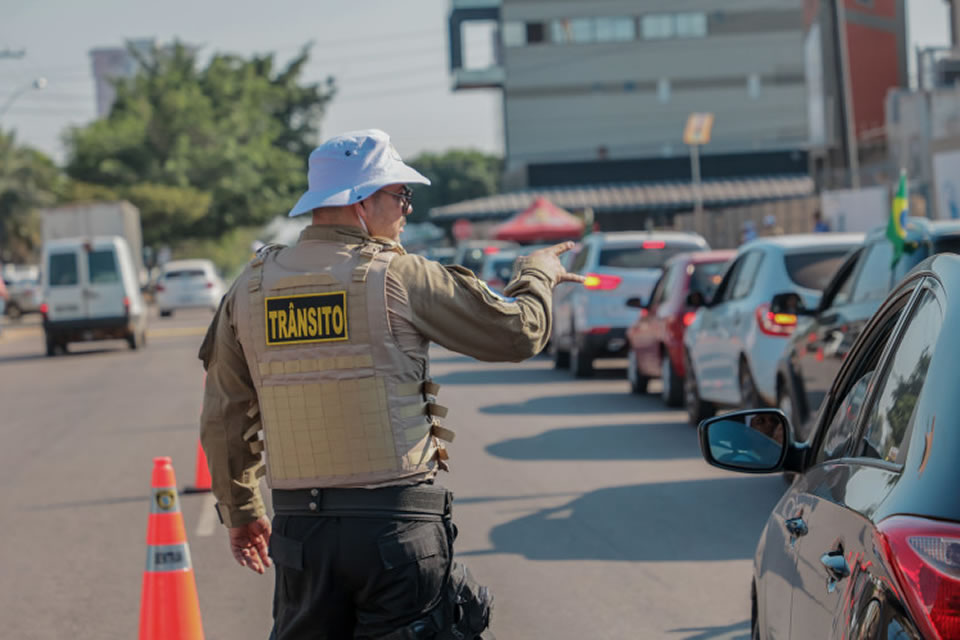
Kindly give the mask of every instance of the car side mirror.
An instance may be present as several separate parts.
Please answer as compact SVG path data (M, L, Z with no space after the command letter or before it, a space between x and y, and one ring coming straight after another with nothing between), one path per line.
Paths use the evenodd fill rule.
M706 462L719 468L747 473L771 473L783 469L791 443L791 429L788 418L778 409L751 409L724 414L701 422L698 428L701 452Z
M780 313L791 314L799 316L810 316L815 313L815 309L809 309L805 307L802 297L798 294L794 292L787 292L774 295L770 303L770 311L774 313Z
M691 291L686 298L686 305L691 308L700 308L698 307L708 306L708 302L705 296L700 291Z
M642 309L646 307L646 305L642 298L638 297L632 297L626 300L626 306L628 307Z

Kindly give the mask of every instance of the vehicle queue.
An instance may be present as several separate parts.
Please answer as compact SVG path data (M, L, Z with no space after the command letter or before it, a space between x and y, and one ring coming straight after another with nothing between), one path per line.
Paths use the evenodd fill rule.
M627 356L627 392L646 393L652 380L661 378L661 396L666 406L683 406L698 434L706 463L742 473L783 473L790 486L769 517L757 546L750 592L751 638L809 637L960 638L960 513L954 462L960 450L953 385L956 332L948 330L959 311L956 293L960 284L960 244L960 223L907 217L903 255L898 258L884 226L866 234L826 233L767 236L747 241L735 251L715 251L698 235L654 232L591 234L569 254L567 269L587 278L584 288L561 287L555 295L553 333L549 349L555 365L577 377L591 376L595 358Z

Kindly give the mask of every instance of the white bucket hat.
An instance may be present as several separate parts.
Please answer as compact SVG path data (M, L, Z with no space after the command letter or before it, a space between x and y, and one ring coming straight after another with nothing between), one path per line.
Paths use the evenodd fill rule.
M342 206L359 202L369 197L382 188L391 184L408 183L431 184L429 179L404 163L385 132L377 129L372 129L346 133L329 139L311 152L308 162L308 189L289 212L290 217L298 216L318 207Z

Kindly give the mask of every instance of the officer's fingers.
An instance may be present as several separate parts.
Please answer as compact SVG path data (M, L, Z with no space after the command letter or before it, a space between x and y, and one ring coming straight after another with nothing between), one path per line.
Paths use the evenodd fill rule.
M559 256L573 248L575 245L575 243L571 241L560 243L548 248L547 250L555 255Z
M573 273L567 272L563 272L559 277L559 282L568 282L581 283L581 284L585 282L585 277L581 275Z
M262 562L265 567L271 567L271 561L269 556L267 540L263 536L259 536L255 541L255 549L258 556L258 560Z

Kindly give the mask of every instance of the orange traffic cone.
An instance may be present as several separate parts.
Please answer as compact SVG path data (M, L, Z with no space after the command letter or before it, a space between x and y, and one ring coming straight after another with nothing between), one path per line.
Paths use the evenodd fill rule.
M177 494L175 475L169 456L154 458L151 508L148 522L146 567L143 578L140 617L139 640L200 640L204 639L195 579Z
M207 459L205 453L199 440L198 440L195 470L195 484L184 488L184 493L187 494L209 492L212 490L212 481L209 470Z

